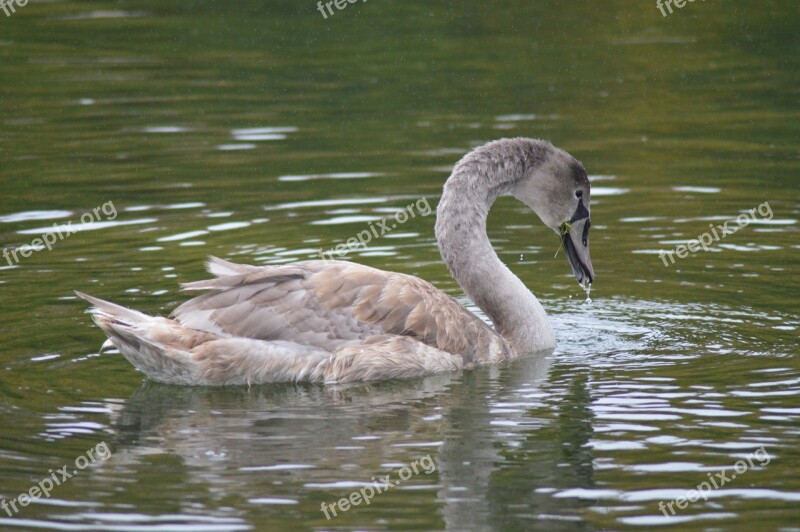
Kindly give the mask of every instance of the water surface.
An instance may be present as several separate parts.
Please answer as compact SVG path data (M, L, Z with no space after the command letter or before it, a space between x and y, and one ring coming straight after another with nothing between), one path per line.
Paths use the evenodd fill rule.
M722 0L692 4L664 18L653 5L624 2L472 2L449 7L387 0L353 4L325 20L312 2L137 2L32 2L0 21L0 243L21 258L0 261L0 498L11 499L104 441L113 453L11 516L0 510L0 526L68 530L418 529L423 530L688 528L771 529L796 527L800 497L798 328L800 324L798 153L799 10L795 2L774 0L745 4ZM204 278L203 262L208 254L259 265L311 259L424 197L434 208L450 168L468 149L501 136L546 137L584 161L593 182L591 239L597 279L588 305L552 235L525 207L506 197L496 204L488 230L502 260L544 301L560 342L552 356L522 359L510 365L410 381L339 387L284 385L221 389L179 388L147 382L117 353L98 354L103 337L72 293L75 288L162 316L184 300L178 283ZM373 266L418 275L461 298L440 259L433 238L433 216L417 216L347 258ZM419 473L372 500L327 520L321 508L428 455L437 461L435 473ZM770 457L668 518L658 503L668 503L761 449ZM665 267L660 256L761 205L768 205L741 230ZM43 232L70 224L81 229L47 248L33 242Z

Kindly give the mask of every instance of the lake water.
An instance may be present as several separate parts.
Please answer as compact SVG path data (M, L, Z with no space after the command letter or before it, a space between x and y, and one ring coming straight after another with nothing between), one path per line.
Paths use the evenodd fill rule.
M48 477L59 481L48 496L0 513L0 528L76 530L494 530L583 530L670 526L692 529L794 529L800 517L799 235L800 7L788 0L694 2L663 17L653 2L463 2L449 6L387 0L354 3L324 19L313 1L135 2L31 2L0 18L0 246L19 255L0 264L0 499L14 500ZM104 338L71 291L77 289L162 316L185 300L178 283L205 278L203 263L208 254L259 265L310 259L423 197L434 207L452 164L472 147L502 136L543 136L582 160L592 177L592 252L597 278L587 305L553 234L513 198L500 199L489 218L489 233L502 259L542 300L558 333L559 346L551 356L527 358L513 364L416 380L344 387L281 385L218 389L169 387L146 381L118 353L97 354ZM421 277L462 298L442 264L433 237L434 216L417 216L348 259ZM659 256L749 211L746 226L666 266ZM388 475L398 485L328 519L322 509ZM42 233L69 223L80 230L45 249L32 243Z

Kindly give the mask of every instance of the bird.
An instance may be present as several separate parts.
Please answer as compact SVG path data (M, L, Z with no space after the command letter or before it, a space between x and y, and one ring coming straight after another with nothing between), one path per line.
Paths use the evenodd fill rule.
M556 232L577 282L587 289L595 278L589 250L591 184L582 162L545 140L519 137L494 140L470 151L455 164L445 184L436 210L435 235L442 260L469 299L489 317L494 328L430 282L408 274L386 271L344 260L314 260L267 266L238 264L211 256L206 266L213 279L183 283L182 290L203 293L179 305L168 318L152 316L76 291L76 295L90 303L92 318L108 337L103 347L115 346L132 365L153 380L167 384L206 386L249 385L285 382L335 384L414 378L510 361L523 355L553 349L557 341L542 304L497 255L486 233L488 210L499 196L511 195L534 211L544 225Z

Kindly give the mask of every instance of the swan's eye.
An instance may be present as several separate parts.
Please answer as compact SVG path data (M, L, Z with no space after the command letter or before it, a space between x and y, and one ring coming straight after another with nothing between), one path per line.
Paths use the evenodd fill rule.
M583 194L583 191L581 190L579 190L575 192L575 196L578 198L582 198Z

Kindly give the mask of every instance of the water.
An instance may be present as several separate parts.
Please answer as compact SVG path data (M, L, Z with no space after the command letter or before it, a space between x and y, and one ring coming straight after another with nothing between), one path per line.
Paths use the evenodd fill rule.
M93 2L30 3L0 21L0 183L0 241L20 259L0 261L0 498L11 500L66 464L77 474L10 517L0 509L0 528L241 530L260 529L617 529L671 525L685 528L768 529L796 527L800 495L798 326L798 83L798 9L795 3L771 0L749 5L722 0L690 4L666 18L653 6L624 2L508 3L467 2L450 9L419 2L369 1L324 19L311 1L274 6L256 1L168 3L141 0L127 3ZM559 242L523 205L501 198L489 219L489 233L501 257L545 303L560 342L550 357L529 358L504 366L410 381L339 387L288 385L222 389L178 388L146 382L117 353L98 354L103 338L71 291L77 289L164 316L183 300L178 283L204 278L203 262L208 254L261 265L310 259L426 197L434 207L450 167L466 150L496 137L521 135L548 138L583 161L592 178L593 304L587 305L563 255L553 258ZM439 259L433 238L433 216L417 215L347 257L368 265L419 275L461 298ZM428 456L438 462L433 473L420 470L384 493L327 521L321 509L387 475L396 482L403 468ZM699 500L679 509L673 501L749 456L754 465ZM78 470L73 464L104 441L112 455ZM746 226L717 240L715 229L753 209ZM54 226L80 230L50 245L34 240ZM680 247L710 234L707 251L682 252ZM659 505L672 502L676 514L666 518Z

